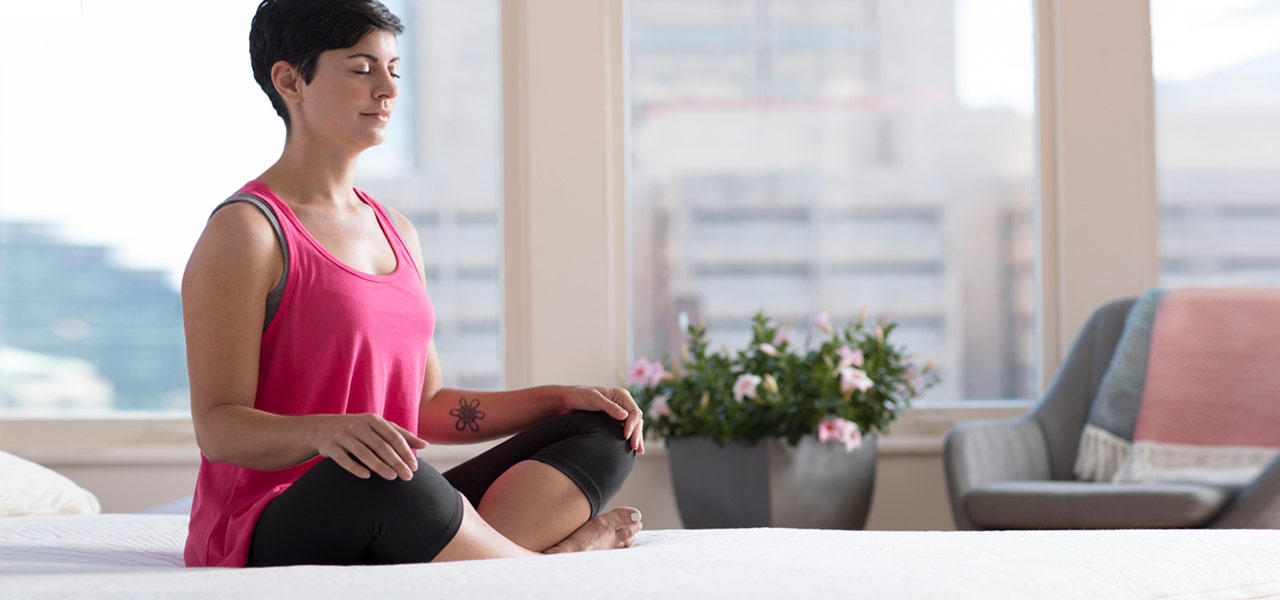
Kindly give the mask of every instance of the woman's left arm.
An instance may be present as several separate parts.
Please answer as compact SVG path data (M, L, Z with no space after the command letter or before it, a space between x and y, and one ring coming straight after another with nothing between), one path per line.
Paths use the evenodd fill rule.
M636 452L644 453L642 412L627 390L615 387L593 386L542 386L510 391L488 392L443 388L441 369L433 340L430 348L420 403L417 435L430 442L467 443L486 441L515 433L547 419L576 410L602 411L619 420L624 436ZM425 283L425 272L419 237L412 223L397 211L390 210L416 263L421 278Z
M644 453L642 412L627 390L618 387L548 385L508 391L476 391L445 388L440 385L440 369L433 342L419 413L418 436L432 443L471 443L485 441L513 434L547 419L574 411L602 411L618 420L624 437L638 453Z

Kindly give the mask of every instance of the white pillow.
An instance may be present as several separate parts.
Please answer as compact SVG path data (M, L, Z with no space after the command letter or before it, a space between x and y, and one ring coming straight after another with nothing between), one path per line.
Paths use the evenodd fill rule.
M79 514L97 514L102 510L95 495L79 486L64 476L42 466L0 450L0 517L11 516Z

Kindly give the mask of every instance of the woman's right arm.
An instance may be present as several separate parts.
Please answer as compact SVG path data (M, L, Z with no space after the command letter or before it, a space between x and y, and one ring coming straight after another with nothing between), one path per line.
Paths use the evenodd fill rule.
M218 210L210 219L191 256L182 280L182 303L191 394L191 411L198 445L207 459L259 470L274 470L294 466L320 455L330 457L356 476L369 477L372 471L387 479L409 479L418 465L414 448L424 448L426 443L404 429L376 415L327 415L281 416L254 409L258 376L259 354L267 293L282 277L284 263L274 231L258 209L246 203L236 203Z

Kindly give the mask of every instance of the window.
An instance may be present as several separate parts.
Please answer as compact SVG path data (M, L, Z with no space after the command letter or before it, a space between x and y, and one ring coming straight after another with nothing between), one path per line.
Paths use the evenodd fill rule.
M1155 96L1161 283L1170 286L1193 284L1280 284L1280 176L1280 57L1280 1L1240 0L1229 2L1199 2L1184 0L1151 0L1151 19Z
M245 40L257 0L158 3L147 0L83 0L75 11L53 2L45 13L0 14L0 68L6 75L0 94L0 410L0 415L55 414L62 416L144 411L185 411L189 405L178 285L188 254L214 205L275 161L283 142L284 127L251 77ZM356 184L407 215L420 228L429 286L438 314L438 345L448 384L496 388L500 383L498 223L499 14L497 2L387 1L407 25L399 44L408 71L387 143L367 153Z
M681 315L705 321L713 339L737 346L747 341L750 316L759 309L806 327L812 314L827 312L835 323L857 317L863 305L900 323L898 339L923 359L936 358L943 381L928 397L935 400L1027 398L1034 394L1033 277L1034 65L1032 3L1028 0L939 0L907 6L892 0L633 0L630 5L633 355L653 357L678 353Z

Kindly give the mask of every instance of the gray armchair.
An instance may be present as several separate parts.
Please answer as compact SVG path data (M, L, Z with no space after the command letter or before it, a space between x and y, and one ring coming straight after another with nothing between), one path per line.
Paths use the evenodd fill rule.
M943 453L950 500L957 529L1093 529L1116 528L1280 528L1280 458L1274 459L1255 481L1243 488L1187 483L1114 483L1077 480L1073 472L1080 436L1101 380L1107 371L1134 299L1109 303L1096 311L1084 327L1045 396L1027 413L1014 419L967 422L957 426L948 434Z

